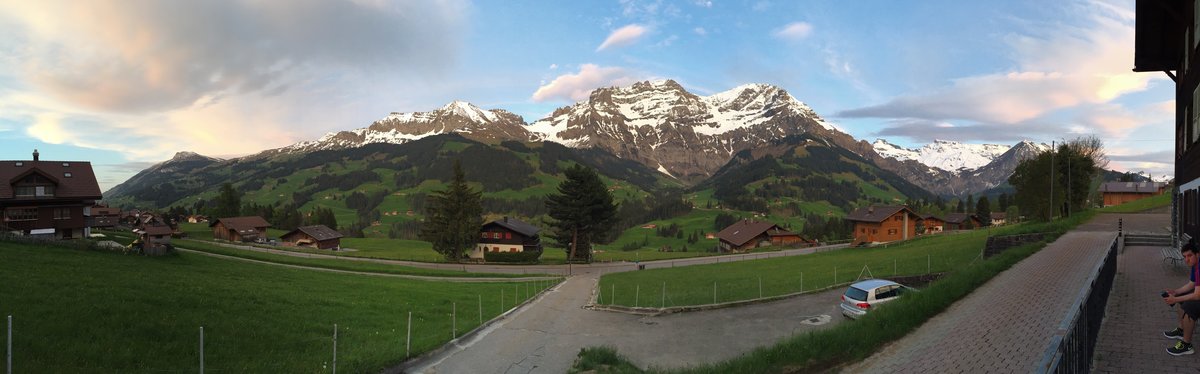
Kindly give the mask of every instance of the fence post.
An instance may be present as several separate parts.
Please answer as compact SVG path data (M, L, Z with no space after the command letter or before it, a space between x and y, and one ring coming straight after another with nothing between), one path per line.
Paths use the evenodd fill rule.
M800 292L803 293L804 289L804 281L803 272L801 272L800 275Z
M519 303L519 284L514 284L514 309Z
M500 306L500 313L503 313L504 311L504 301L505 297L504 294L504 290L502 287L501 291Z
M204 370L204 330L203 326L200 326L199 331L199 339L200 337L199 344L199 353L200 373L203 374Z
M640 291L640 284L639 284L635 286L635 307L639 307Z
M481 294L476 296L478 296L478 306L479 320L479 324L482 325L482 299Z
M762 283L761 276L759 276L758 279L758 284L759 298L761 299L763 296L762 287Z
M835 269L833 281L833 285L836 285L837 283L837 268L835 265Z
M456 303L452 301L452 340L457 338L456 337Z
M717 302L717 283L715 280L713 283L713 304L716 304Z
M929 254L927 254L927 274L930 274L931 272L931 258Z
M336 374L337 362L337 325L335 322L334 326L333 343L333 351L332 370L332 374Z
M411 310L408 314L407 328L406 339L406 358L410 356L411 340L411 335L412 325L411 321L412 317L412 313Z
M896 259L894 259L894 263L893 276L897 275L898 273L898 260Z
M7 373L12 374L13 339L12 336L13 325L12 320L12 315L8 315L7 318L7 356L6 363Z
M665 281L663 282L662 291L662 297L661 308L665 308L665 298L666 292Z

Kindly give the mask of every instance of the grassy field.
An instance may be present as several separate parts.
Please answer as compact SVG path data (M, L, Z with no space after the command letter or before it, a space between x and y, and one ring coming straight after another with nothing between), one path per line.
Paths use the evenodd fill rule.
M1106 207L1097 210L1103 213L1132 213L1141 212L1146 210L1170 206L1171 202L1171 196L1169 192L1162 194L1134 201L1128 202L1124 204Z
M651 369L645 371L631 364L615 350L607 347L584 348L570 372L623 373L665 372L676 373L758 373L781 372L824 372L843 364L860 360L876 352L887 343L901 338L967 295L996 275L1044 247L1044 242L1012 248L994 257L958 267L920 292L893 302L852 323L844 323L830 329L797 335L772 346L763 347L725 362L671 370ZM1051 232L1050 240L1094 216L1093 212L1086 212L1054 223L1028 224L1010 228L1010 232ZM737 265L730 263L721 266L731 267Z
M867 248L855 248L798 256L612 274L603 276L600 281L600 303L628 306L674 306L697 305L744 300L819 289L850 282L858 278L924 274L928 272L944 272L963 267L977 259L989 235L999 235L1026 229L1019 226L1009 226L965 232L921 237L905 243ZM663 295L664 285L666 290L665 303Z
M0 242L0 315L14 317L14 372L153 372L198 370L198 328L205 327L205 370L220 372L331 372L333 324L338 324L338 370L345 372L375 372L404 360L407 313L412 312L412 355L428 351L508 309L553 282L517 283L445 283L326 273L246 263L187 254L156 258Z

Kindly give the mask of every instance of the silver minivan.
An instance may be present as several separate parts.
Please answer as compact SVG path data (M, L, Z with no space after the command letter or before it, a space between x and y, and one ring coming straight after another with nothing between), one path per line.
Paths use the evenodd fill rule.
M913 289L888 280L876 279L872 279L853 283L841 297L840 308L844 316L854 319L864 315L870 310L880 304L895 300L905 294L913 291Z

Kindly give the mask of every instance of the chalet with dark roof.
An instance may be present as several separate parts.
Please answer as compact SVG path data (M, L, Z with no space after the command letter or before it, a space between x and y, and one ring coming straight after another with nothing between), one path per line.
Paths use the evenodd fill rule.
M245 217L233 217L221 218L211 221L209 226L213 231L213 238L236 242L245 242L256 241L260 239L266 239L266 230L270 225L266 220L259 216L249 216Z
M1004 212L992 212L990 217L992 226L1003 225L1007 223L1007 214Z
M854 223L853 238L853 244L879 243L910 239L916 236L916 224L921 217L906 206L878 205L873 205L857 209L848 214L845 219Z
M302 247L314 247L320 249L340 250L340 240L343 236L341 233L324 225L312 225L299 227L282 235L281 240L287 244Z
M97 205L90 208L89 222L89 226L102 228L107 227L113 227L117 225L119 221L121 212L120 208L115 208L101 205Z
M802 238L799 234L793 233L771 222L744 219L729 226L717 233L718 245L719 250L723 252L745 252L763 246L786 246L809 245L814 242Z
M948 213L945 218L946 226L945 230L949 231L956 230L971 230L985 226L984 224L977 215L965 213Z
M1103 202L1104 206L1109 206L1118 205L1137 200L1162 194L1166 191L1167 184L1160 182L1104 182L1099 189L1103 197Z
M921 225L923 229L922 234L930 234L939 233L943 231L945 227L945 220L938 216L931 214L925 214L920 217Z
M485 252L516 252L539 251L543 249L539 236L540 228L514 218L504 217L503 219L492 221L481 226L479 233L480 237L474 249L469 255L470 259L483 260Z
M31 160L16 160L0 161L0 230L29 235L57 238L81 238L90 235L89 215L91 208L102 196L90 162L74 161L52 161L40 160L38 151L34 150Z

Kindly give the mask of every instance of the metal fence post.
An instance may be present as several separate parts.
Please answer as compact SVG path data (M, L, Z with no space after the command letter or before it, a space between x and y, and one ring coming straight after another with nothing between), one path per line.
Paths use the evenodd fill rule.
M717 302L717 283L718 282L714 281L713 286L713 304L716 304Z
M640 284L639 284L635 286L635 307L639 307L640 297Z
M204 330L203 326L200 326L199 331L200 335L199 346L199 353L200 373L203 374L204 370Z
M12 374L13 339L12 336L13 325L12 320L12 315L7 315L7 353L6 366L8 374Z
M662 299L661 304L661 308L665 308L665 301L666 291L665 282L664 280L662 287L662 295L661 293Z
M412 322L411 324L412 314L411 310L408 314L407 328L406 339L406 353L405 357L410 357L411 339Z
M610 297L613 300L610 300L610 304L615 305L615 299L616 301L615 294L615 282L611 285L610 290L611 288Z
M804 290L804 275L802 271L800 274L800 292L802 293Z
M836 285L837 283L837 268L835 265L834 271L835 269L833 281L833 285Z
M452 302L452 339L456 339L456 303Z
M481 326L482 324L482 296L477 294L478 298L478 307L479 319L478 321Z
M505 289L501 288L500 309L500 313L503 313L504 311L504 298L505 300L504 290Z
M333 351L332 370L332 374L336 374L337 366L337 325L335 322L334 326L333 343Z

